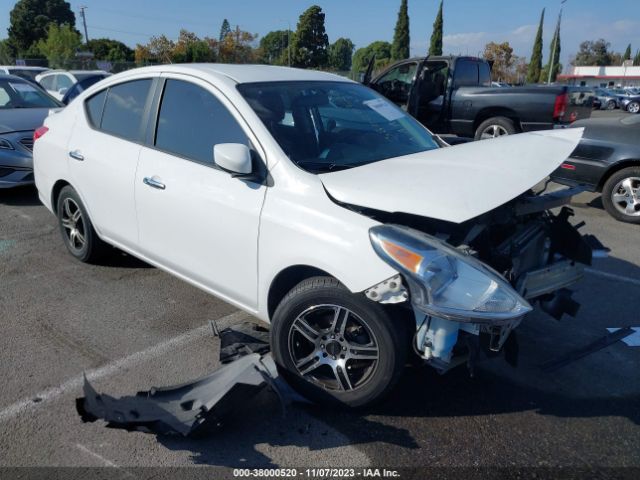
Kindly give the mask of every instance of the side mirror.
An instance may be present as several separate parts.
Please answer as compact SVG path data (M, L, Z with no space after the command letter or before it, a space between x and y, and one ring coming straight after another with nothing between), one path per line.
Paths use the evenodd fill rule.
M213 150L214 163L223 170L232 174L232 176L244 176L252 173L252 162L250 150L246 145L232 143L216 144Z

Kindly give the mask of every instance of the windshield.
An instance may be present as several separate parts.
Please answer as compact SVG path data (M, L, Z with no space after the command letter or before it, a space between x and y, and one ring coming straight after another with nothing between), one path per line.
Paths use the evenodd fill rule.
M27 108L56 108L62 106L57 101L38 88L25 81L13 80L0 80L0 109Z
M377 93L361 85L342 82L302 82L270 82L238 85L238 89L291 160L305 170L316 173L345 169L382 160L430 150L438 148L436 141L416 120Z
M10 69L10 74L23 78L27 80L34 81L36 80L36 76L42 72L41 70L21 69L12 69L11 71Z
M88 79L95 79L94 83L98 81L108 77L109 75L110 74L100 73L86 73L74 72L73 75L79 82Z

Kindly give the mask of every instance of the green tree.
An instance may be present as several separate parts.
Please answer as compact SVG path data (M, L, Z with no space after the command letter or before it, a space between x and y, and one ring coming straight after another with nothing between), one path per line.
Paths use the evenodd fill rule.
M231 28L228 20L225 18L222 23L220 32L219 36L219 40L221 43L230 32L231 34Z
M147 47L151 57L161 63L172 63L173 57L173 53L175 49L175 43L164 35L151 37Z
M284 65L288 64L288 51L289 41L291 34L286 30L277 30L275 31L271 31L261 38L259 45L259 58L262 63L280 65Z
M432 56L438 56L442 55L443 51L443 1L441 0L439 8L438 13L434 22L433 26L433 30L430 42L429 55Z
M531 58L528 69L527 78L527 83L535 83L539 81L542 69L543 45L543 28L545 12L543 8L537 33L535 39Z
M636 66L640 66L640 50L637 50L636 54L634 58L634 61L633 65Z
M513 71L514 62L516 57L513 54L513 49L508 42L498 44L494 42L490 42L485 47L483 57L488 61L492 63L492 77L494 81L512 82L515 75Z
M610 43L604 39L600 39L595 41L585 41L580 44L578 53L577 53L573 63L577 66L606 66L614 64L614 56L610 50Z
M299 18L295 35L292 41L292 61L295 66L306 68L320 68L326 66L328 61L328 49L329 43L324 24L325 16L320 6L314 5L306 10Z
M623 57L623 60L630 60L631 58L632 53L631 44L628 45Z
M562 71L562 66L560 63L561 47L560 28L561 24L559 18L550 47L549 61L541 72L539 81L543 83L549 81L549 72L551 68L551 82L555 82L558 75ZM554 65L551 65L552 61Z
M93 39L85 44L86 49L94 54L94 58L97 60L120 61L134 61L134 51L125 44L117 40L106 38L100 38L98 39Z
M5 40L0 40L0 63L4 65L9 65L13 64L14 60L8 40L4 39Z
M366 70L371 59L375 55L376 60L375 65L376 70L383 68L391 62L391 43L384 41L376 41L365 47L359 49L354 53L352 63L352 71L356 73L367 71Z
M38 48L45 56L49 62L50 68L66 68L71 59L75 58L77 50L81 45L81 35L75 29L68 25L64 24L61 27L53 23L49 25L47 37L38 42Z
M401 3L395 28L393 41L392 45L391 54L393 60L400 60L408 58L410 54L410 31L408 9L407 0L401 0Z
M71 9L70 4L63 0L19 0L10 13L10 25L8 29L9 44L16 55L26 52L32 45L46 38L48 34L48 25L53 24L58 25L67 24L73 31L75 26L75 16Z
M215 61L216 57L214 51L207 40L201 39L194 33L181 28L178 40L171 55L172 61L176 63L211 62Z
M329 47L329 66L333 69L339 71L348 71L351 69L354 46L353 42L347 38L340 38Z
M223 41L218 44L218 61L225 63L252 63L256 61L256 53L252 45L257 38L257 34L253 34L241 30L237 25L235 29L223 39Z

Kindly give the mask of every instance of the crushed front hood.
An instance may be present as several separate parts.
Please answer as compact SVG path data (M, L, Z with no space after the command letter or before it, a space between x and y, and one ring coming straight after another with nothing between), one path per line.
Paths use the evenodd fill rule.
M544 179L559 166L573 151L584 133L582 128L533 132L455 146L381 161L355 168L319 175L327 191L337 201L383 211L408 213L451 222L460 223L494 209L520 195Z

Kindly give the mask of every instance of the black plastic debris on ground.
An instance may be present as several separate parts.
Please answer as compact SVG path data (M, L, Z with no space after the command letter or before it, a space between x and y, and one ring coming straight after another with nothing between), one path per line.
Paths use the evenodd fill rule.
M160 434L179 434L188 436L208 431L222 424L224 419L253 399L265 387L271 388L278 396L283 406L291 400L291 390L278 374L277 368L269 352L268 331L254 324L244 323L218 333L215 327L214 331L220 337L222 366L211 374L193 382L171 387L155 388L129 396L117 398L104 394L98 394L85 377L84 397L76 399L76 408L84 422L92 422L101 419L107 422L109 427L145 431Z

